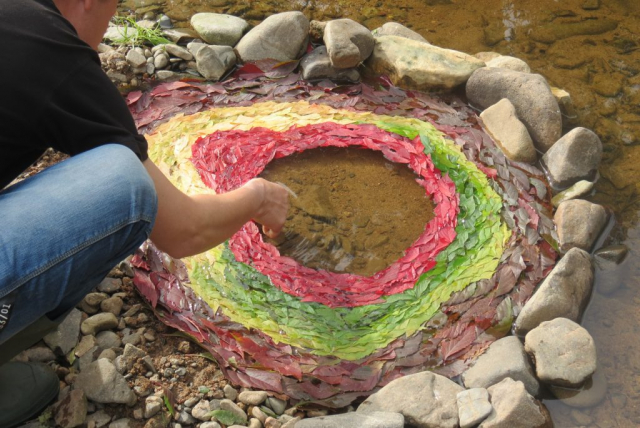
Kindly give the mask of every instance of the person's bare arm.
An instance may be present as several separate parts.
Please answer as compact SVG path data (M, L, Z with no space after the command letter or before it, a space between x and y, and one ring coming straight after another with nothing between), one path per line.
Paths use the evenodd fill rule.
M262 179L253 179L240 188L224 194L213 194L189 196L178 190L150 160L145 160L144 165L154 182L158 196L158 212L151 236L152 241L163 251L174 257L179 258L201 253L225 241L244 225L247 221L254 220L263 225L265 233L274 238L281 230L285 220L288 208L288 192L281 186Z

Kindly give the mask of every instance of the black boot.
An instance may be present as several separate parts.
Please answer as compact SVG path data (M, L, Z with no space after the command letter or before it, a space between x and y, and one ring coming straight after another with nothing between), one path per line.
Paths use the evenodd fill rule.
M0 367L0 427L12 428L35 417L50 403L57 397L59 390L59 380L54 371L44 364L17 362L10 362Z

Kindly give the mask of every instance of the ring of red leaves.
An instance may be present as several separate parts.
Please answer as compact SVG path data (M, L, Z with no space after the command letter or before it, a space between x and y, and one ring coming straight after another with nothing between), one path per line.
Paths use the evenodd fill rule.
M459 201L453 181L434 167L430 155L424 155L424 147L419 136L412 140L380 129L373 125L344 125L329 122L321 124L293 127L283 133L259 127L246 131L220 131L197 140L192 149L192 160L205 184L219 193L231 191L260 174L270 161L313 148L354 146L379 151L390 161L408 165L421 179L417 180L435 204L434 217L426 226L420 237L405 251L405 255L386 268L369 277L311 269L300 264L291 258L282 256L276 247L264 241L255 223L249 222L229 240L230 247L239 262L249 264L268 277L274 285L289 294L300 298L304 302L317 302L332 307L354 307L382 302L381 297L399 293L412 288L420 275L436 266L435 256L455 239Z

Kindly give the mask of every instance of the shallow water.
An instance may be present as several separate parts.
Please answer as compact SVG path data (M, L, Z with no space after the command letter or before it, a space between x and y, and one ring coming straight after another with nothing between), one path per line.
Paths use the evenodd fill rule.
M307 151L272 161L261 175L267 179L285 184L292 192L290 212L283 232L276 241L268 240L279 248L281 254L291 257L308 267L336 272L369 276L385 268L404 255L404 251L425 231L425 226L434 216L433 205L422 187L414 180L418 178L407 166L387 161L380 152L353 148L321 148Z
M435 45L471 53L491 50L515 56L527 61L534 71L545 76L552 85L565 89L571 94L577 113L575 118L565 118L566 127L581 125L595 130L604 143L604 159L596 194L589 199L610 207L615 214L616 225L605 244L626 244L631 251L625 263L605 276L599 274L593 298L582 323L596 340L601 366L610 387L601 405L577 411L554 400L545 401L558 427L588 426L593 427L640 427L640 253L639 190L640 150L640 0L483 0L404 0L400 2L385 2L373 0L327 1L301 0L272 0L259 2L248 0L128 0L128 6L140 13L150 10L163 10L180 26L188 26L187 20L194 12L211 11L240 15L254 24L270 14L290 10L302 10L309 18L323 20L347 16L373 29L387 21L398 21L419 32ZM619 285L616 290L606 295L598 291L613 281Z

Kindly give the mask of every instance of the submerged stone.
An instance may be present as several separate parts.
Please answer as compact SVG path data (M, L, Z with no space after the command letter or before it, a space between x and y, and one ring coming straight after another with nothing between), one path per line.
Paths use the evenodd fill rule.
M619 22L606 18L600 19L591 19L578 22L572 22L552 23L533 28L530 34L530 38L538 42L550 44L556 41L575 36L592 35L602 34L613 30L617 28Z

